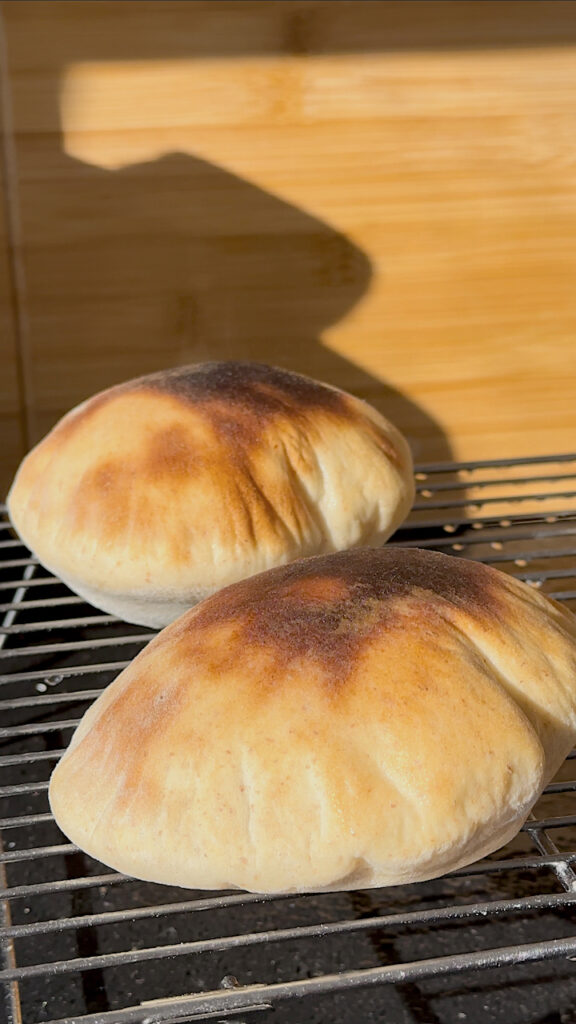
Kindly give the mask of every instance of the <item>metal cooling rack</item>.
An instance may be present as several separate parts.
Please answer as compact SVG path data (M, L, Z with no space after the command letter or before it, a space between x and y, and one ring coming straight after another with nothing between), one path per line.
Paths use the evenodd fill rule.
M7 1020L15 1024L45 1021L85 1024L240 1019L274 1009L274 1022L385 1020L439 1024L460 1020L560 1021L576 1019L553 1013L576 1004L576 858L575 754L570 757L516 840L492 857L440 879L424 884L363 892L267 898L240 893L199 893L139 882L110 871L66 841L48 813L47 788L50 773L87 706L154 634L95 611L44 570L12 534L4 508L0 517L0 768L0 831L1 935ZM536 459L427 466L417 470L417 501L409 521L396 536L395 543L428 547L496 565L576 610L576 454Z

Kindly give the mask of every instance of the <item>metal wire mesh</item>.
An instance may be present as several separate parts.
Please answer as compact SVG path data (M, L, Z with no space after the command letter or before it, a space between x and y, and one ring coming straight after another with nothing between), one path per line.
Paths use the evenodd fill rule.
M492 857L431 883L365 892L267 898L240 893L201 893L138 882L110 871L66 841L51 818L46 800L49 775L87 706L154 634L96 611L74 595L37 563L13 534L4 509L0 518L0 855L2 972L8 1021L94 1024L235 1018L275 1008L274 1021L381 1020L428 1022L470 1019L470 990L488 998L477 977L497 976L509 988L521 967L546 961L555 992L576 1000L576 973L569 958L576 957L576 856L575 755L570 756L517 839ZM432 548L496 565L576 610L576 454L537 459L428 466L417 469L417 500L409 522L396 534L395 543ZM468 980L458 987L454 979L463 972ZM441 980L452 977L448 990Z

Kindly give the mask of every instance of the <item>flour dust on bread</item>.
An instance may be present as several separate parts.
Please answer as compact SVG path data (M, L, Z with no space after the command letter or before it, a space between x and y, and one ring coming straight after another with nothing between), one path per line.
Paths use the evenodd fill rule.
M66 415L24 460L7 499L14 527L41 562L92 604L129 621L154 626L166 625L197 601L224 586L258 572L309 555L384 542L409 513L414 493L411 456L406 442L398 430L369 405L348 394L295 373L260 364L230 362L199 364L154 374L104 391Z
M576 618L523 584L486 566L435 553L389 546L314 557L252 577L211 596L159 634L88 710L50 781L50 803L59 826L72 841L100 861L135 877L191 888L239 888L261 892L303 892L398 884L436 877L490 853L516 835L537 798L571 748L576 734Z

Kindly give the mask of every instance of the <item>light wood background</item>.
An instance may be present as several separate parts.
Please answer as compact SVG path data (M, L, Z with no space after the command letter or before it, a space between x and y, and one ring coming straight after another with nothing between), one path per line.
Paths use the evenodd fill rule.
M0 211L1 490L5 489L20 457L70 406L105 386L157 368L207 358L254 358L296 368L354 391L385 410L409 436L418 461L542 454L576 450L576 4L570 0L471 0L192 2L7 2L1 4L3 44L2 78L4 207Z

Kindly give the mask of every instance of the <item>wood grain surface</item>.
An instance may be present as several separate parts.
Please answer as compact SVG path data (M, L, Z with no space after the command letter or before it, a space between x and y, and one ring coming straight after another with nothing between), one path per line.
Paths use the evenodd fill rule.
M26 451L25 401L24 390L21 384L21 374L17 319L16 282L13 276L16 263L14 249L14 226L11 222L11 201L13 197L8 176L15 171L10 159L13 154L6 145L8 126L5 121L10 118L10 111L2 100L5 96L6 80L2 81L6 71L2 58L4 54L2 37L0 34L0 137L3 142L3 157L0 161L0 193L6 201L0 203L0 439L0 500L4 495L10 476Z
M417 460L478 459L576 450L576 3L566 0L311 2L10 2L3 4L18 188L7 199L17 204L26 293L20 296L20 344L31 375L26 388L31 443L73 404L112 383L165 366L208 358L252 358L289 366L353 391L386 411L408 435ZM17 463L20 426L11 329L3 342L2 416L17 440L2 446L0 459L5 487ZM6 294L10 253L6 245L0 256L0 294Z

